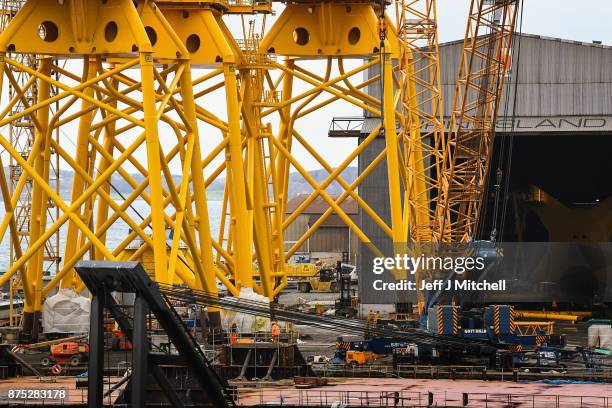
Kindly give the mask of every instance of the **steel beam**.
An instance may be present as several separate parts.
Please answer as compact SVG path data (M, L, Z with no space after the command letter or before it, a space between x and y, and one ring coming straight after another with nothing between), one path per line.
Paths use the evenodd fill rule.
M104 382L104 316L105 294L99 294L92 297L91 307L89 341L88 379L88 408L97 408L102 406Z

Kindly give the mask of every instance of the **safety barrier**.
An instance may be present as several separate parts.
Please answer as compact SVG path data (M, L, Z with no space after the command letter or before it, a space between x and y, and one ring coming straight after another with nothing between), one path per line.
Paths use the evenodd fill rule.
M298 390L261 388L255 391L251 389L243 395L238 391L237 404L242 405L263 404L270 406L328 407L333 406L360 407L428 407L432 406L441 407L483 407L492 408L499 407L522 406L534 408L594 408L609 408L612 401L612 396L586 396L568 395L516 394L492 393L461 393L439 392L435 393L403 391L380 392L372 391Z
M383 377L406 378L439 378L490 379L511 381L528 380L537 380L545 378L590 380L608 383L612 383L612 368L573 368L562 371L549 370L545 372L529 372L522 370L489 370L484 366L450 365L443 366L415 365L402 364L395 367L383 364L370 364L358 366L349 366L342 364L313 364L313 370L319 375L325 377Z

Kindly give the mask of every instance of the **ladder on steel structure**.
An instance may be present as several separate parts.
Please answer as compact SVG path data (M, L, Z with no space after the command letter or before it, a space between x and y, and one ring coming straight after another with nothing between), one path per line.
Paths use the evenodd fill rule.
M132 344L131 402L133 406L145 406L148 374L152 374L170 403L176 407L186 406L160 367L168 356L150 352L149 341L147 337L147 317L150 312L156 319L176 348L184 364L189 368L207 399L202 406L221 407L219 408L236 406L225 382L219 377L193 337L186 328L182 320L167 298L161 294L156 284L149 277L140 263L136 262L82 261L75 266L77 272L93 296L91 306L89 375L88 388L88 407L101 407L103 400L104 327L104 308L108 310ZM122 310L111 295L112 292L135 294L133 320Z

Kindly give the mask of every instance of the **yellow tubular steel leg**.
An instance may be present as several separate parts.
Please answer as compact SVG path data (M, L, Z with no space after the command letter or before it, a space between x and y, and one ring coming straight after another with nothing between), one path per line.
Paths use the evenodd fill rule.
M243 162L242 139L240 124L240 110L238 102L238 93L235 68L234 64L224 64L224 74L226 82L226 93L228 114L230 167L231 177L227 177L232 182L234 202L230 203L235 233L238 238L234 242L234 274L237 287L253 288L253 283L251 254L252 248L252 237L248 236L249 231L246 186L246 180Z
M23 329L25 336L29 334L32 341L36 341L41 303L42 277L42 262L44 255L44 248L41 247L27 262L27 280L23 285L29 285L33 297L32 302L24 305ZM33 242L41 236L46 226L46 209L47 196L40 184L34 183L33 188L29 243ZM47 144L49 132L48 126L49 116L49 107L45 106L36 112L36 117L42 128L36 130L36 138L40 137L44 147L39 150L34 162L34 166L38 174L44 175L49 173L44 169L45 163L45 158L49 150ZM50 84L41 78L38 82L38 101L42 102L50 97ZM51 60L45 57L41 62L40 72L44 75L50 75L51 69Z
M141 53L140 60L141 68L144 120L145 124L147 159L149 175L149 186L150 190L153 246L155 269L155 278L157 282L168 284L166 253L165 225L163 199L161 175L160 150L157 122L157 117L154 88L154 67L151 53Z
M244 120L249 140L250 156L251 164L250 168L253 173L250 177L252 181L254 236L254 243L258 260L258 266L264 296L271 299L273 295L273 286L274 282L272 276L273 261L270 218L269 217L269 204L267 188L268 188L264 156L263 139L258 137L258 132L257 128L261 126L259 119L255 117L253 107L250 102L254 100L255 96L252 92L255 79L251 73L245 70L240 73L245 85L243 111Z
M406 242L407 238L404 228L402 213L402 209L399 161L399 156L398 139L396 129L395 105L393 89L393 69L391 55L385 53L382 67L384 83L383 96L384 104L383 119L387 152L387 166L389 189L389 201L391 213L392 233L393 241L395 245L400 245Z
M216 278L216 267L213 259L211 229L210 226L205 184L202 169L202 160L198 128L196 118L190 66L183 73L181 80L181 91L183 107L185 115L191 127L191 136L194 140L193 154L191 160L191 168L193 191L197 222L196 227L198 234L200 249L200 261L205 275L203 280L199 277L195 281L201 280L197 285L202 287L206 291L215 295L217 294ZM219 329L221 324L219 309L215 308L209 307L208 312L210 327L213 331Z
M86 172L89 172L90 163L88 138L94 114L93 110L91 110L80 117L79 123L76 153L76 165ZM78 240L79 231L75 223L70 220L67 230L65 252L65 258L70 259L77 250L79 239ZM93 79L96 73L96 65L95 57L91 56L85 56L83 63L83 82ZM83 193L85 185L83 177L76 172L73 177L71 199L72 202L76 201ZM73 270L65 275L60 284L60 288L72 288L75 283L76 274ZM81 110L86 111L93 106L88 100L82 100ZM94 92L93 87L88 87L83 92L88 96L93 98ZM82 210L78 208L77 215L82 216Z
M289 151L291 151L291 142L292 136L291 125L293 121L291 117L291 104L287 102L291 99L293 84L293 75L285 74L283 81L282 99L283 103L281 119L279 134L279 139L283 146ZM288 188L288 183L290 163L284 155L277 155L275 168L277 173L277 177L279 181L277 200L279 204L279 214L283 217L286 207ZM293 60L287 58L286 65L288 70L292 71L296 65Z
M103 172L107 169L111 162L114 149L114 145L113 140L115 136L116 121L111 121L104 126L104 151L108 153L110 157L106 157L102 156L100 160L99 172ZM96 232L100 230L102 226L108 219L108 203L98 195L98 201L96 223ZM110 182L104 184L101 188L106 194L110 194L111 184ZM104 260L102 253L99 249L95 249L95 260ZM100 241L106 245L106 232L103 232L100 236ZM116 99L109 104L117 109L117 102ZM111 84L111 85L116 87L118 83L115 79Z

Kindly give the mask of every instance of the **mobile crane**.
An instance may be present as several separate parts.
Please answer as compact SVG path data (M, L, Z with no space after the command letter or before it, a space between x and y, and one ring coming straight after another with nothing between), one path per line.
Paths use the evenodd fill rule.
M488 175L500 97L511 62L512 40L519 7L518 0L472 0L461 56L452 112L448 132L438 126L429 126L431 132L421 132L420 119L437 122L434 117L439 114L439 95L435 92L436 77L439 73L437 52L436 27L414 19L415 10L404 5L398 14L406 26L401 26L399 38L409 49L425 30L433 31L428 36L428 54L422 58L430 62L429 86L423 87L431 96L433 118L425 113L418 103L414 88L403 93L403 108L406 121L402 129L405 138L412 140L410 155L411 184L408 190L409 204L413 210L410 214L410 227L412 242L427 247L429 251L446 251L452 256L460 256L473 248ZM438 299L439 293L418 292L418 308L422 324L426 323L428 310ZM415 276L417 282L427 278L424 271L417 269ZM425 1L426 9L435 16L435 5ZM454 278L452 273L439 277L445 279Z
M413 51L400 59L400 71L404 77L413 79L403 82L408 87L402 90L402 110L401 137L408 141L407 157L410 181L407 193L411 210L409 222L411 240L417 244L427 244L434 250L436 244L461 244L459 252L467 251L474 241L487 178L495 131L494 126L505 78L510 63L511 45L519 4L517 0L472 0L462 51L449 131L445 132L441 124L441 96L438 89L439 69L435 12L435 2L397 2L398 37L403 49ZM418 290L418 307L421 325L436 335L447 335L484 341L499 347L519 349L535 347L549 339L543 333L532 336L516 335L514 325L514 315L507 313L507 331L499 333L499 306L482 310L481 321L495 309L495 324L476 327L469 316L460 316L461 308L454 305L435 305L441 292L425 292ZM374 335L363 342L339 342L335 359L362 363L391 352L395 348L414 350L412 345L392 340L385 340ZM427 81L415 74L414 61L424 62ZM414 82L420 84L428 98L417 98ZM428 114L418 101L424 99L431 104ZM421 132L421 119L426 121L431 131ZM417 270L415 276L417 282L424 278L423 271ZM420 49L414 45L424 40L427 46ZM427 355L433 356L437 354L434 346ZM451 279L455 272L451 272L445 279ZM464 328L460 322L472 323Z

